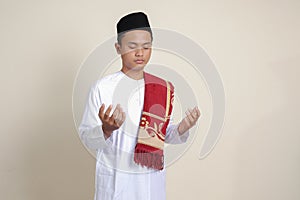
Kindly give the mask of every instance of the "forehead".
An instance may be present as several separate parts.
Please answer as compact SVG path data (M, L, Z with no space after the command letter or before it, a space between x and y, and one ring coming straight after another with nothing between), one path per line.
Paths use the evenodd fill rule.
M146 43L151 42L151 36L150 32L143 30L131 30L133 31L126 32L123 37L122 40L122 42L127 42L142 43Z

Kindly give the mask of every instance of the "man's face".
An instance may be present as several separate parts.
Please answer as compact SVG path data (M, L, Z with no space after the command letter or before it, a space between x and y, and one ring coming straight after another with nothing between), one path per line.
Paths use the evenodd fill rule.
M142 30L134 30L128 32L124 34L123 38L121 40L121 45L116 43L116 48L118 53L121 54L123 68L126 72L130 70L143 70L144 67L148 62L150 58L152 50L151 47L152 46L151 35L148 31Z

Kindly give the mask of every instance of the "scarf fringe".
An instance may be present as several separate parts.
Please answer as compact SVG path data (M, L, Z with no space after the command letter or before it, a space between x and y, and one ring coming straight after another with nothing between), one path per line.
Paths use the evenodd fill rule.
M134 157L134 161L139 164L146 167L153 168L158 170L162 170L163 168L164 163L163 150L152 147L139 143L137 143L135 150Z

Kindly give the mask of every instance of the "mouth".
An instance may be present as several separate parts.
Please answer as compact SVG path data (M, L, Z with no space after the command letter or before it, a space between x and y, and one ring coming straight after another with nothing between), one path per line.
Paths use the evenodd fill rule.
M134 61L135 63L139 64L143 64L144 62L144 60L142 59L138 59Z

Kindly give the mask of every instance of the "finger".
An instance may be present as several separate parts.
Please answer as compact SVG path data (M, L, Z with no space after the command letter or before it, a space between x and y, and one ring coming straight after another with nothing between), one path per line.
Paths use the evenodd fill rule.
M118 115L115 119L118 123L119 124L123 123L121 122L123 117L123 111L120 105L119 104L118 111Z
M119 112L120 114L119 109L120 105L118 103L113 113L111 118L113 118L113 120L117 120L118 118Z
M194 120L195 119L197 121L201 114L199 109L196 105L196 108L195 106L192 113L193 113Z
M122 115L124 114L120 113L119 114L118 118L115 119L114 122L119 128L122 124L123 122L122 119Z
M124 117L125 113L124 112L120 112L118 118L114 120L115 125L118 127L120 127L124 121Z
M195 118L194 113L194 111L193 110L189 108L186 112L187 116L188 114L193 120Z
M184 121L187 128L191 126L191 123L187 116L182 120Z
M195 120L194 119L192 115L192 113L190 109L188 110L187 110L186 114L186 118L187 118L191 126L192 125L193 125Z
M119 106L119 110L121 114L123 111L123 110L121 106Z
M196 113L198 118L199 118L201 114L199 109L196 105L195 110Z
M118 118L118 119L122 124L124 122L126 114L125 113L121 107L120 108L120 114Z
M104 114L105 104L103 103L100 108L99 111L98 115L102 121L102 118L103 120Z
M120 121L118 119L114 119L114 122L113 122L115 126L120 127Z
M189 125L192 125L194 121L193 117L189 114L186 115L186 120L188 121Z
M194 107L192 111L191 109L191 114L195 122L196 120L197 122L197 118L198 119L200 115L199 116L198 108L196 107Z
M112 109L112 105L110 105L107 109L105 113L104 114L104 120L108 120L110 115L110 113Z
M196 119L201 115L199 115L199 111L197 107L194 107L192 111L192 114L195 120Z
M120 121L120 124L123 124L124 120L125 122L126 116L125 112L122 112L122 117Z

